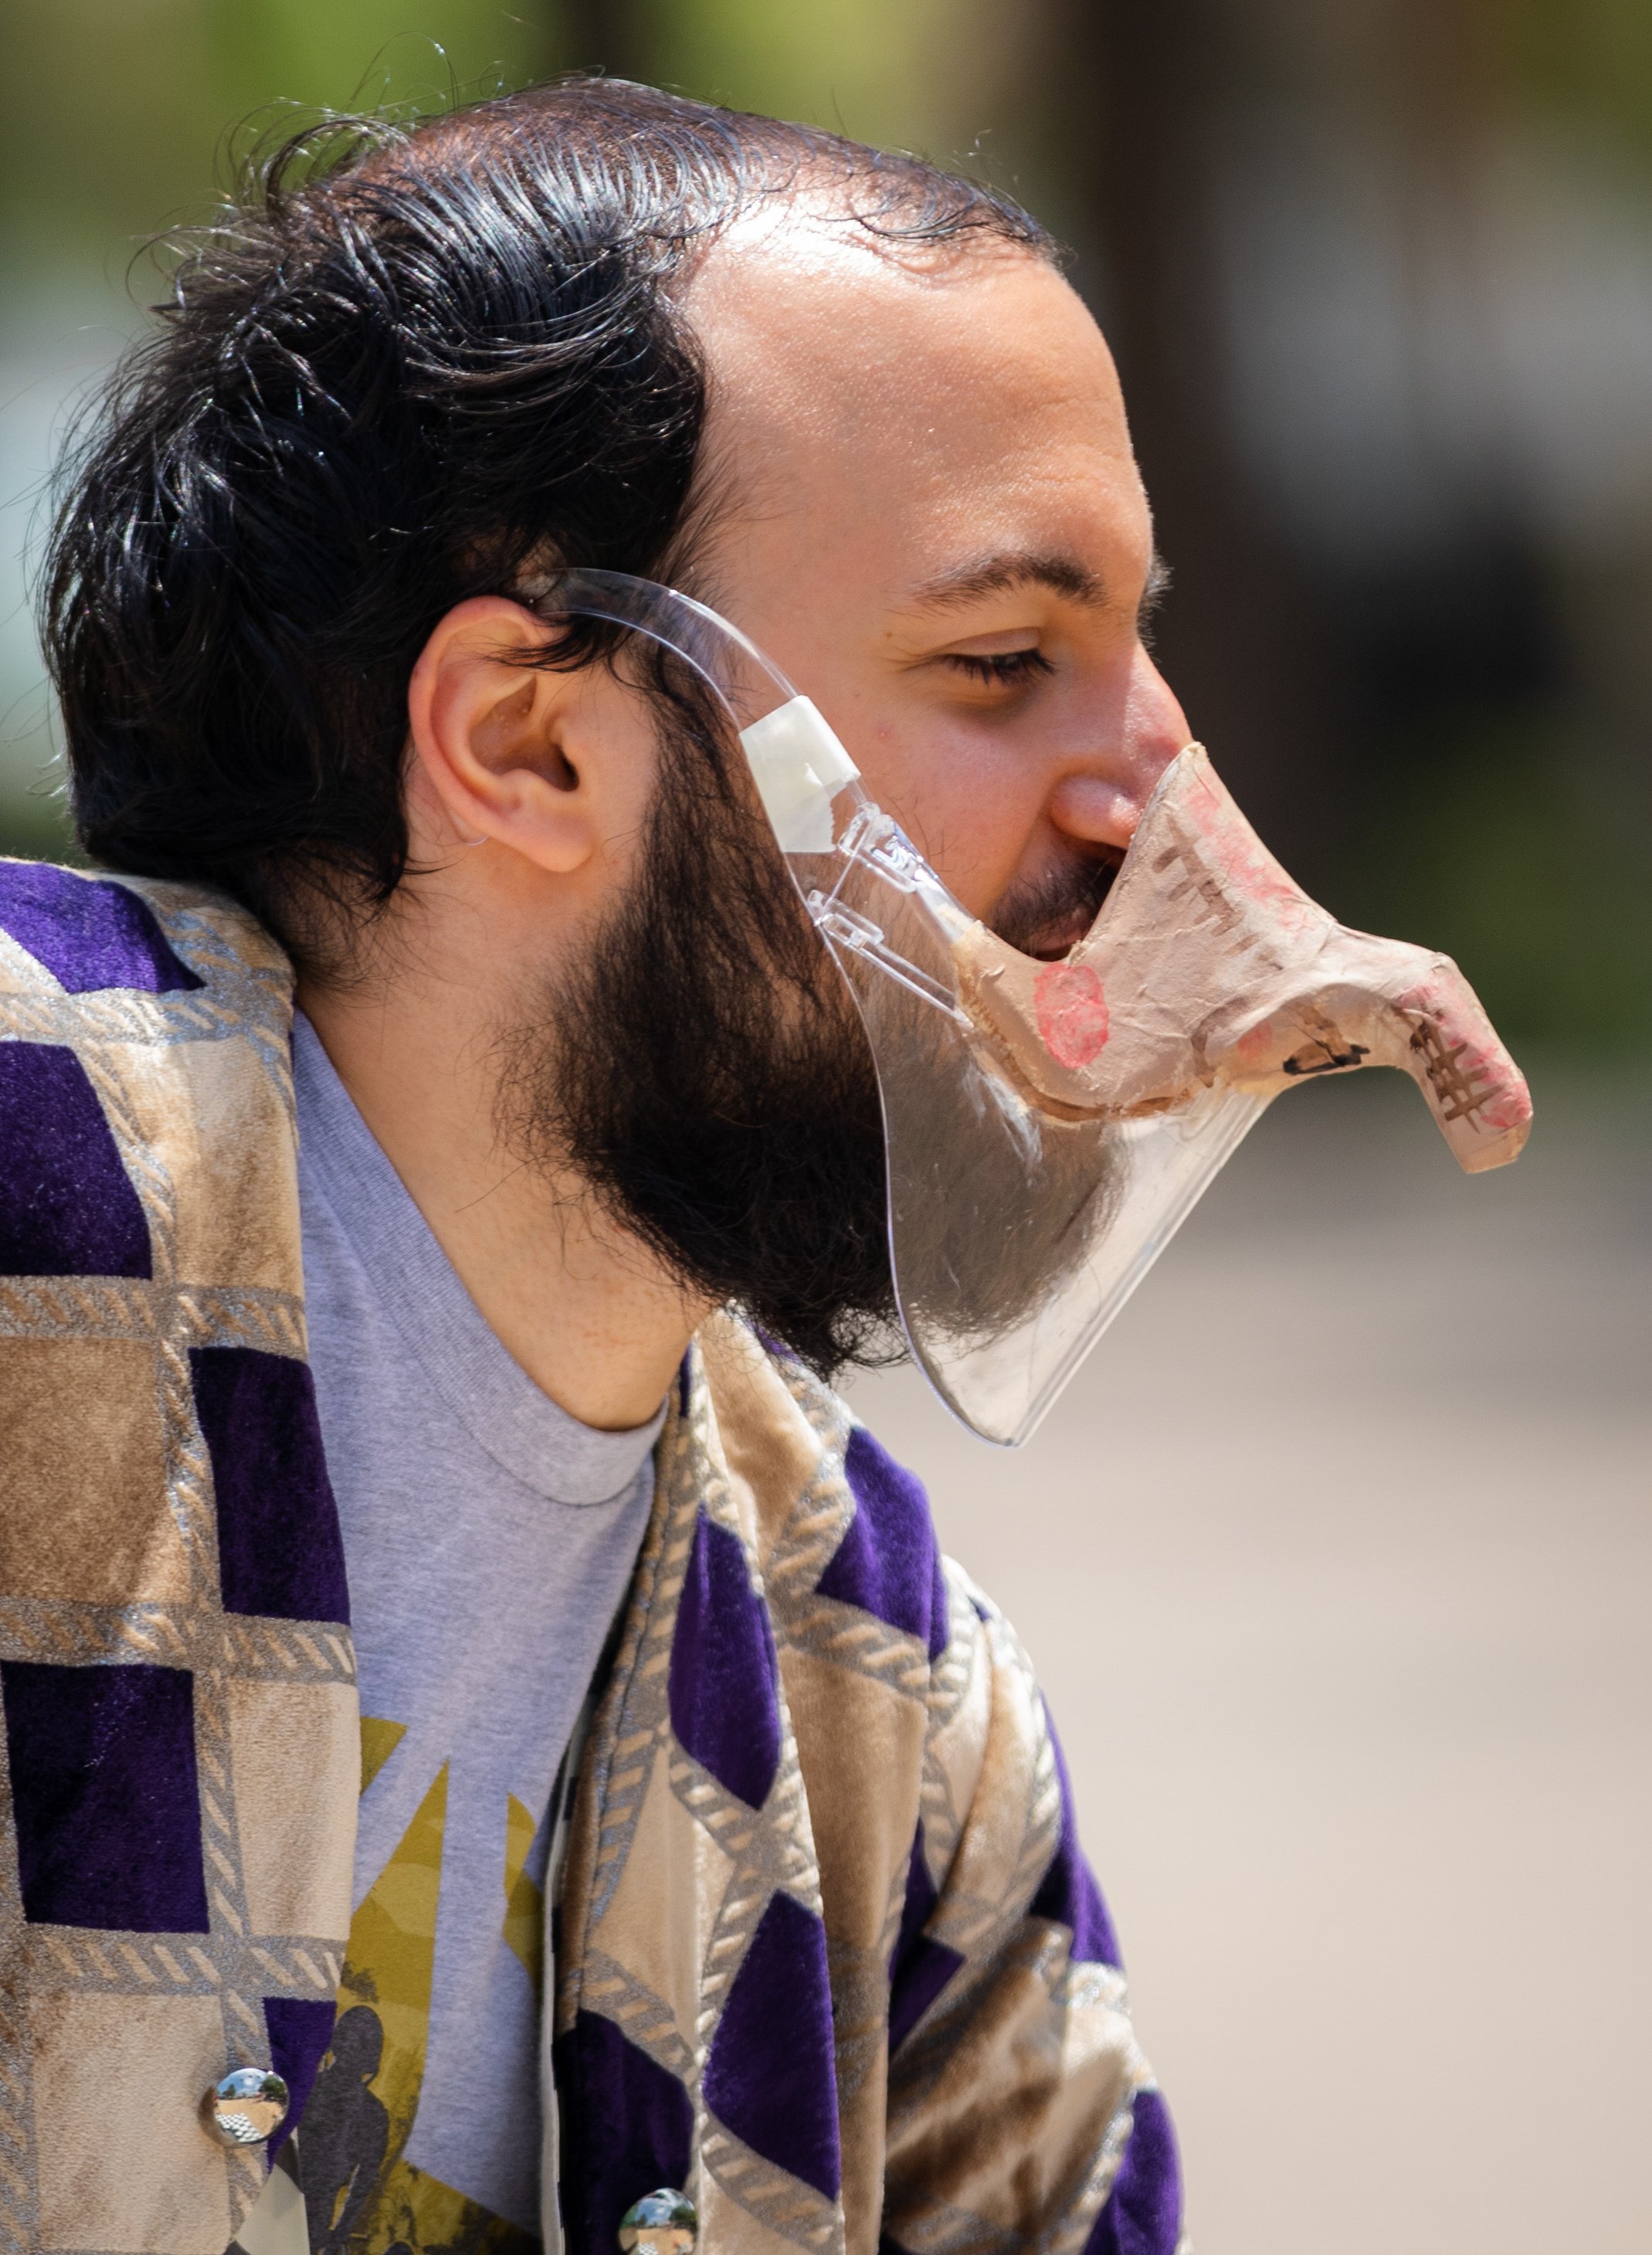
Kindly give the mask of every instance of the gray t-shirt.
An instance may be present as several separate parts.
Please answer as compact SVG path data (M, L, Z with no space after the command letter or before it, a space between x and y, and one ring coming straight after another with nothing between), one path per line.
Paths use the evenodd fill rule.
M301 1016L293 1039L309 1350L328 1466L340 1512L358 1662L364 1757L352 1932L333 2048L305 2117L299 2157L313 2247L403 2243L416 2255L455 2244L514 2245L501 2223L538 2233L540 1962L549 1800L560 1761L636 1557L651 1501L653 1444L661 1422L617 1434L586 1428L557 1407L517 1366L486 1324Z

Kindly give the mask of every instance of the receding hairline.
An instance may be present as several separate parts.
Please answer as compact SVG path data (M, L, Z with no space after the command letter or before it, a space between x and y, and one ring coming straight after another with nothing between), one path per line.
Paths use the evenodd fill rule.
M981 227L932 240L886 231L870 221L854 205L852 179L835 176L822 166L777 186L725 216L688 255L670 285L670 293L679 305L690 297L707 262L720 256L758 256L793 244L818 243L823 270L839 253L865 259L871 271L896 274L914 283L949 284L978 263L1031 261L1060 274L1061 263L1056 245Z
M573 73L516 93L491 97L387 133L344 167L339 185L390 186L399 178L486 169L489 162L531 173L535 161L601 148L608 138L634 147L655 129L659 165L668 179L675 169L683 206L692 207L715 174L722 184L675 238L678 280L718 242L742 223L770 212L854 227L861 241L914 257L992 244L1024 249L1058 267L1065 254L1043 224L1009 196L967 172L911 151L882 149L826 129L699 102L633 81Z

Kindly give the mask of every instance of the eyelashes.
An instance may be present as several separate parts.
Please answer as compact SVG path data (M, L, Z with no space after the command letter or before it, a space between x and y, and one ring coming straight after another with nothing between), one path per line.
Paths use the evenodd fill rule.
M946 663L987 686L1016 686L1038 676L1052 674L1055 667L1035 646L1022 650L994 654L951 654Z

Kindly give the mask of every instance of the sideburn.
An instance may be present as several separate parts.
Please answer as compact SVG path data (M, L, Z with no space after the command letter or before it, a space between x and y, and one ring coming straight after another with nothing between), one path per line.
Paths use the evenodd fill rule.
M743 773L734 774L714 720L694 693L654 684L661 720L661 776L635 883L606 919L586 960L557 980L536 1018L511 1035L504 1080L507 1133L529 1163L572 1164L609 1212L696 1291L733 1306L826 1376L848 1362L887 1361L899 1352L888 1246L883 1128L875 1071L852 1001L811 926Z

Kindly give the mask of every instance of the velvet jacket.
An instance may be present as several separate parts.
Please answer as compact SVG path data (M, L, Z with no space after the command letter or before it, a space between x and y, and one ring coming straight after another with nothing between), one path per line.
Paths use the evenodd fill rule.
M233 2065L272 2065L291 2085L294 2128L327 2048L349 1922L360 1734L342 1552L306 1359L290 1048L292 973L273 940L231 903L197 890L8 862L0 878L0 2249L130 2255L222 2255L260 2202L271 2152L222 2149L201 2126L203 2095ZM714 2255L1174 2255L1180 2195L1170 2122L1132 2035L1111 1925L1079 1850L1061 1753L1014 1633L936 1545L923 1492L827 1390L727 1316L707 1324L686 1362L658 1448L655 1505L581 1771L562 1884L554 2004L562 2228L571 2255L612 2255L620 2216L657 2185L686 2188Z

